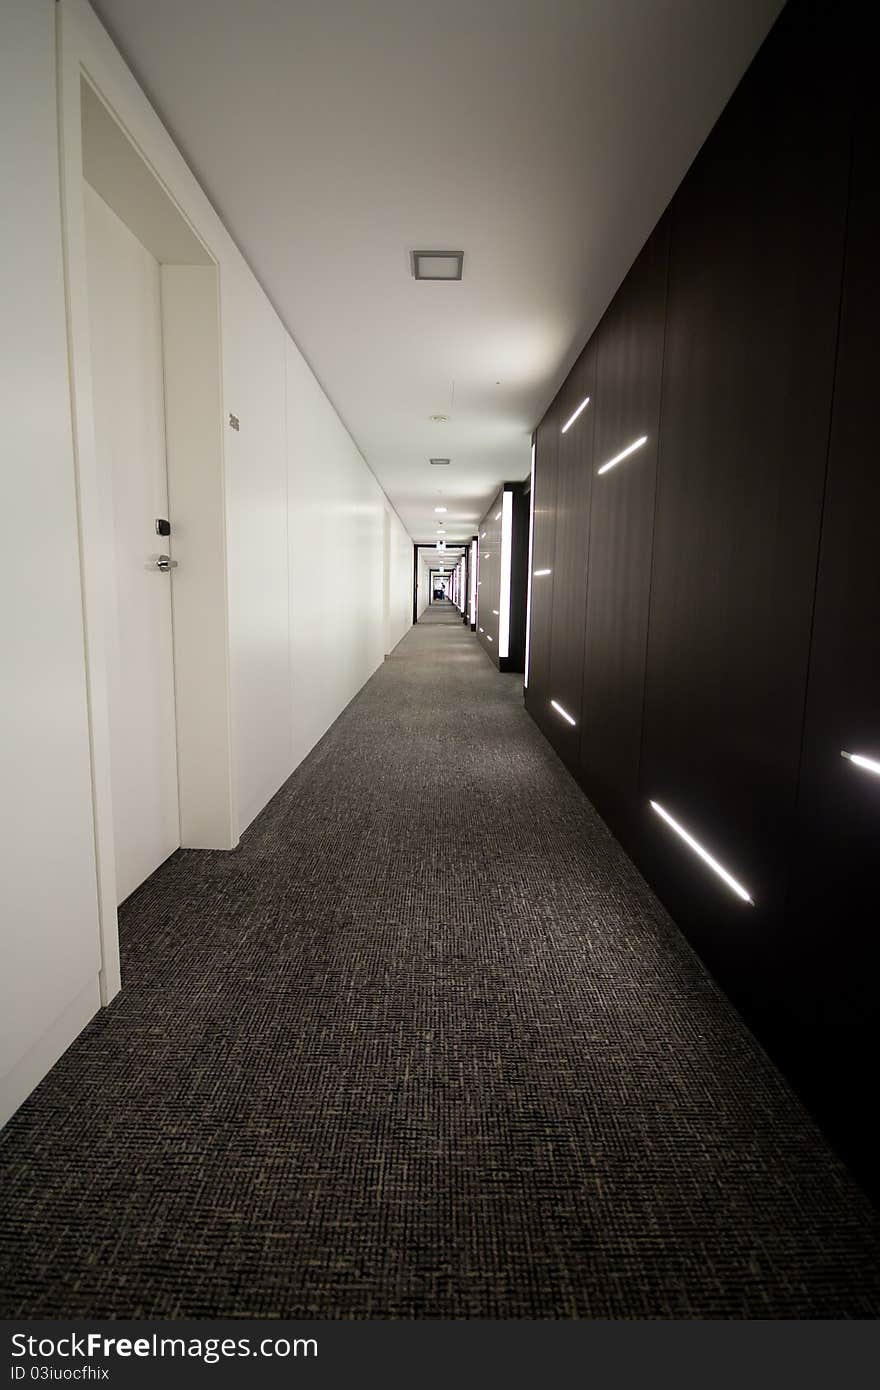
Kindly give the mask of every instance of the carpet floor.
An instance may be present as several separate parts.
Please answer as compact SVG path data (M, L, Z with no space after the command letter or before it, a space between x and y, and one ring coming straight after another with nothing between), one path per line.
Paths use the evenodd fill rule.
M3 1310L6 1316L260 1317L787 1318L875 1317L880 1311L879 1219L522 708L521 677L498 674L460 624L435 609L407 636L246 833L235 853L177 851L121 909L124 991L78 1039L7 1127L3 1149Z

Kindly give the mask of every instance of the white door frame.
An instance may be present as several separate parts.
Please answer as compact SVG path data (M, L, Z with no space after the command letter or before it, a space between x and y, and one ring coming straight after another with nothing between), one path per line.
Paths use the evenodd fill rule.
M184 492L200 488L213 531L210 546L214 574L200 577L200 602L211 604L210 623L214 645L210 660L186 673L190 689L202 678L211 685L202 692L217 712L215 747L211 749L212 764L220 779L220 828L209 836L216 842L196 847L230 849L237 843L239 831L234 800L230 705L222 402L219 318L219 264L215 255L181 208L111 102L117 53L107 41L104 53L96 50L91 12L77 0L63 0L57 7L57 64L62 225L75 461L91 760L93 818L97 869L101 968L99 978L102 1004L108 1004L121 987L117 914L105 635L102 616L102 585L108 559L107 538L102 535L93 402L85 227L83 201L82 82L90 84L179 216L201 244L216 272L217 428L209 470L202 466L196 478L184 479ZM178 766L185 762L178 729ZM198 749L188 762L204 760L204 749ZM217 783L215 777L213 815L217 824Z

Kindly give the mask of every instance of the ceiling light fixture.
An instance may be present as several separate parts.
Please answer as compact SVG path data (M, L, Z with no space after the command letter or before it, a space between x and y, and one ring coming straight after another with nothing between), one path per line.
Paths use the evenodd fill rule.
M709 867L742 899L750 905L754 905L754 901L746 889L726 870L662 807L652 800L649 805Z
M581 403L563 426L561 430L562 434L566 433L589 403L591 397L587 396Z
M413 250L411 254L411 266L413 278L417 280L461 280L463 271L463 251Z
M446 513L448 509L444 506L438 506L434 508L434 513Z
M544 569L538 569L533 571L535 577L539 577L548 575L552 573L552 569L546 568Z
M608 461L597 470L597 474L601 475L606 472L646 443L648 436L642 436L624 449L619 453Z
M430 458L428 463L432 466L445 466L450 464L450 458Z

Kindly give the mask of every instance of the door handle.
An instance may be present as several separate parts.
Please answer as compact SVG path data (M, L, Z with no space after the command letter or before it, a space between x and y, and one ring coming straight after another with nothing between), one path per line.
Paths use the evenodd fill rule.
M169 555L161 554L156 561L156 568L163 572L166 572L174 568L178 567L178 561L171 559Z

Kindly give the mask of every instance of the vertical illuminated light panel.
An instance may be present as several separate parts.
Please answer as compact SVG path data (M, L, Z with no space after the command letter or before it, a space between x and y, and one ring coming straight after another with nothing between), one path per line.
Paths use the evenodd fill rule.
M506 658L509 654L510 612L512 553L513 495L507 488L502 495L501 529L500 586L498 638L498 650L499 658Z
M527 574L527 598L525 644L524 677L524 687L528 688L529 670L531 615L534 519L536 439L533 435L531 450L531 475L529 499L528 569Z
M471 545L470 601L470 610L469 615L471 628L476 628L477 608L477 576L478 554L478 540L474 538Z

